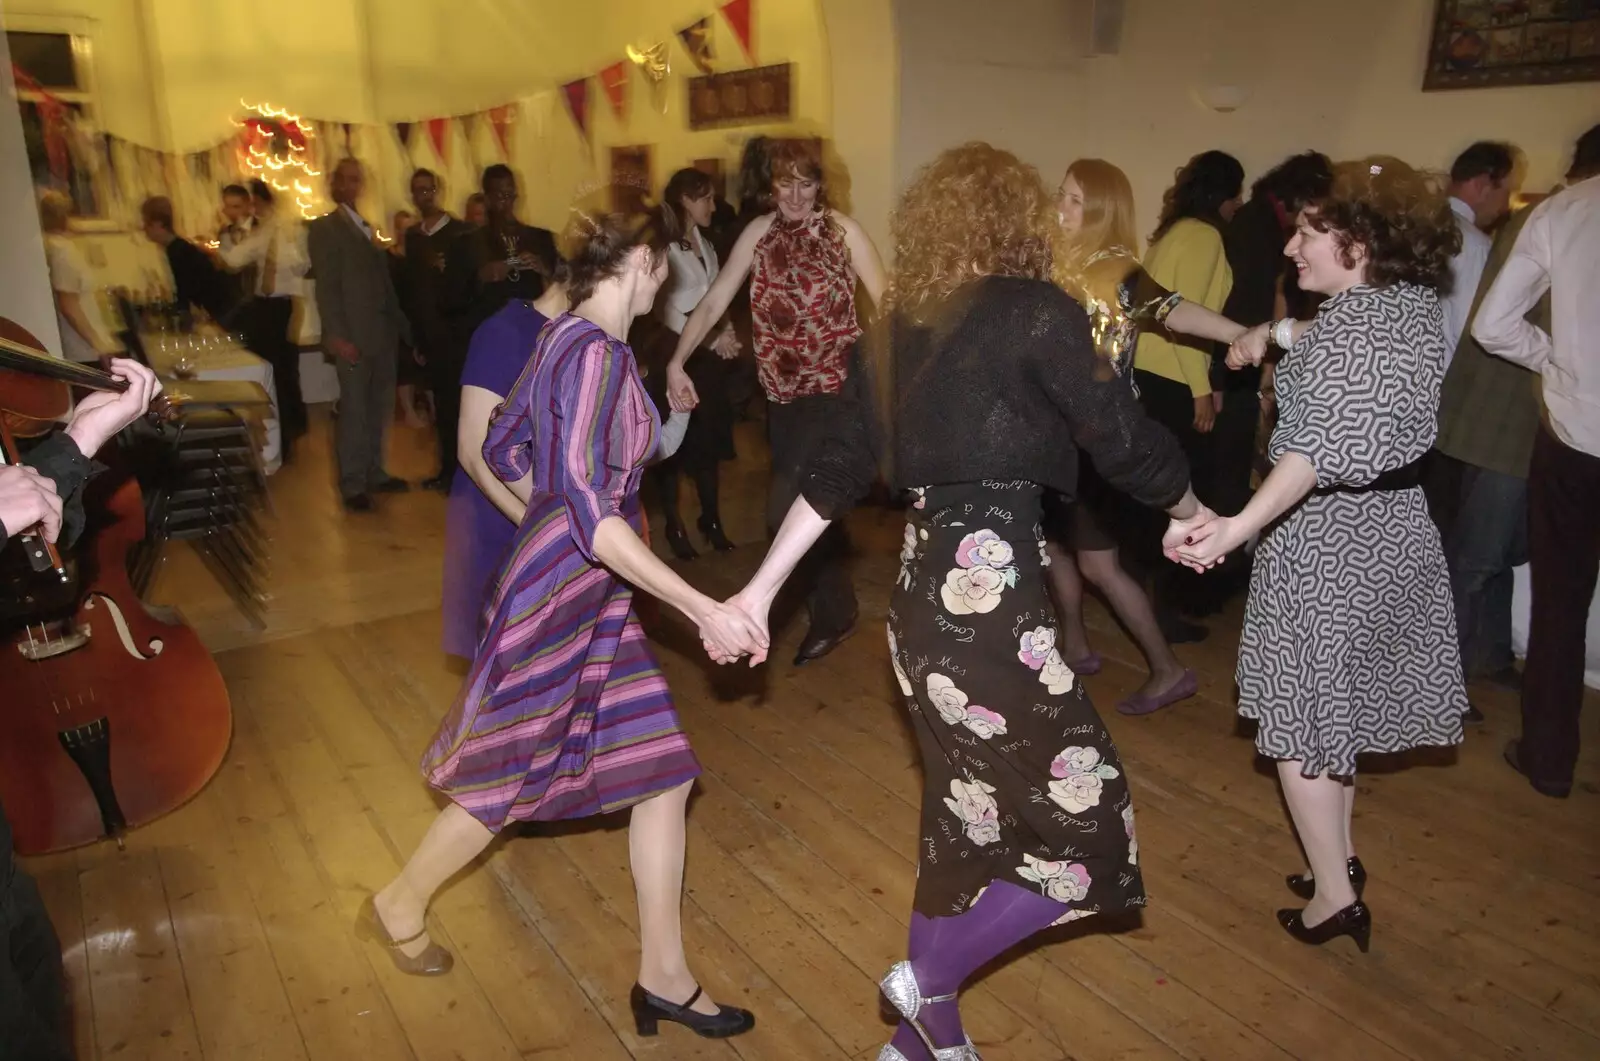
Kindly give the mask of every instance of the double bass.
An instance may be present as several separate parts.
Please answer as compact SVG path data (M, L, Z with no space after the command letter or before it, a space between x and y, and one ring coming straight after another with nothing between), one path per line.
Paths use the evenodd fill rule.
M11 620L0 626L0 792L19 854L44 853L113 838L175 809L198 793L220 767L232 734L228 692L210 652L176 614L144 605L134 591L128 575L128 555L145 535L145 509L138 483L127 468L114 468L91 479L83 491L87 526L74 554L65 558L36 535L22 545L35 572L0 585ZM121 391L127 385L104 371L51 358L28 331L0 316L0 436L6 464L21 462L15 439L46 435L70 409L72 387Z

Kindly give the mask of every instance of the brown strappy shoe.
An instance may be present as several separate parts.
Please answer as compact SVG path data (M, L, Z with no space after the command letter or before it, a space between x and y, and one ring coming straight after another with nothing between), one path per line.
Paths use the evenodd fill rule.
M452 953L431 940L423 952L415 956L406 955L400 948L426 935L426 927L407 939L395 940L390 934L376 911L374 897L369 895L359 909L355 925L355 933L359 939L379 943L386 948L397 969L403 973L416 976L438 976L446 974L453 968L454 961Z

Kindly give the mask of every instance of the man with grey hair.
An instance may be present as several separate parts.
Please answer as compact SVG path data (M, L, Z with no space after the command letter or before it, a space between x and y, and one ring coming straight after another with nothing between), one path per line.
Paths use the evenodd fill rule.
M386 256L376 243L374 229L355 208L365 182L361 162L345 157L332 171L329 190L336 209L308 225L308 241L324 350L333 358L341 388L335 438L340 493L347 511L365 512L373 509L372 493L405 492L410 484L384 470L384 444L386 428L395 404L397 363L400 342L412 342L411 330L394 289Z

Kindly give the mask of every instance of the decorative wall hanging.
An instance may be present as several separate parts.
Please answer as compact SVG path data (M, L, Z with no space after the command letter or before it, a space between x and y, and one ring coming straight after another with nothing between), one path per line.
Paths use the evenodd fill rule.
M1434 24L1423 87L1424 91L1600 80L1600 0L1437 0Z

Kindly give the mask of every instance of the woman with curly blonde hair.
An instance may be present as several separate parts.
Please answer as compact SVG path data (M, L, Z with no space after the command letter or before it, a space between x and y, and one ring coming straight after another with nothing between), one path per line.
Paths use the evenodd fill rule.
M1188 469L1173 437L1146 417L1126 384L1104 369L1082 307L1050 280L1052 203L1034 168L984 143L950 149L922 170L901 198L894 221L896 259L882 344L872 344L894 379L878 415L863 371L847 394L848 410L801 478L801 491L761 568L734 602L763 627L774 595L806 549L870 487L879 469L874 450L889 457L885 477L908 502L902 565L888 613L889 655L920 746L924 775L919 858L909 957L885 976L881 988L905 1019L880 1060L976 1058L955 1000L965 979L1009 947L1055 923L1144 904L1127 779L1109 735L1059 649L1039 527L1044 489L1075 495L1081 446L1112 485L1170 513L1176 542L1211 517L1188 489Z
M1331 194L1301 210L1287 248L1303 289L1330 296L1302 335L1288 319L1263 326L1230 354L1230 366L1259 361L1266 333L1287 349L1275 374L1280 417L1268 448L1275 467L1243 511L1196 531L1174 554L1189 565L1212 566L1260 531L1237 667L1240 715L1258 721L1257 751L1277 762L1280 784L1312 872L1287 877L1288 888L1309 902L1303 909L1278 910L1279 924L1300 941L1316 945L1347 934L1366 952L1373 919L1360 897L1367 873L1355 854L1350 823L1358 755L1460 743L1466 706L1447 568L1420 484L1419 465L1434 443L1446 350L1439 298L1460 240L1440 180L1387 156L1336 165Z

